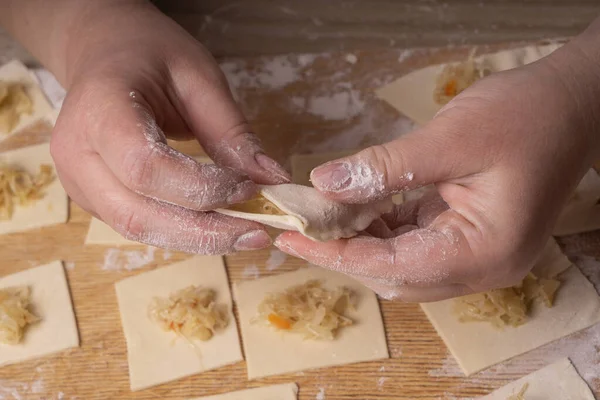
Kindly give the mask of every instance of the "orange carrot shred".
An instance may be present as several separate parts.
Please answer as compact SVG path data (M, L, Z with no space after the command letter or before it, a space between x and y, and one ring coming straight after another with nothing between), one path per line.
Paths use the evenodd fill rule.
M291 329L291 323L287 320L278 316L278 315L272 313L268 315L268 321L273 325L279 329L287 330Z

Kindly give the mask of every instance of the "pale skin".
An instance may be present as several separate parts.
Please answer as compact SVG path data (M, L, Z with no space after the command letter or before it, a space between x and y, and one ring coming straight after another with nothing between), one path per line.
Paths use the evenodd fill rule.
M515 284L526 275L538 256L565 201L583 175L600 156L600 144L596 130L600 123L600 41L600 21L549 57L531 65L483 79L448 104L429 124L402 138L319 167L312 172L313 185L326 196L341 202L362 203L433 183L440 195L428 195L419 201L407 203L375 223L364 236L318 244L297 233L285 232L274 241L281 250L310 262L357 277L385 298L409 301L433 301ZM60 0L52 2L52 13L44 0L0 0L0 22L50 69L69 91L51 139L51 149L61 181L69 194L79 205L130 239L157 246L201 254L220 254L268 247L272 243L263 226L209 212L215 208L250 199L257 192L256 183L275 184L289 181L289 173L264 153L232 97L225 80L211 54L181 28L145 1L117 0L94 1ZM167 146L165 137L196 137L218 166L200 165ZM373 178L362 185L352 180L355 170L367 171Z

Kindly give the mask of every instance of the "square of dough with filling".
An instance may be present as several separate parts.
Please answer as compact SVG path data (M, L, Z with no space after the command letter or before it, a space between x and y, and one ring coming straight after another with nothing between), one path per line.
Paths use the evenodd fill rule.
M312 369L389 358L383 322L376 295L369 289L346 275L316 267L309 267L292 272L250 281L239 282L234 285L234 293L239 314L239 321L247 363L248 378L251 379ZM333 341L323 340L306 340L301 334L278 331L253 321L259 305L268 293L280 292L294 285L304 284L307 280L320 280L325 288L332 289L343 286L349 289L356 295L357 302L355 311L348 310L347 315L354 321L353 325L340 329Z
M197 398L191 400L297 400L298 386L294 383L282 384L262 387L243 390L211 396Z
M0 289L23 286L27 286L30 290L30 309L40 320L26 327L22 340L19 344L15 345L0 344L0 365L12 364L56 353L79 345L79 337L68 285L62 262L56 261L45 265L33 268L0 278Z
M506 400L518 393L525 387L524 398L533 400L538 399L583 400L595 400L594 395L583 379L579 376L569 359L564 358L546 367L509 384L497 390L490 394L480 398L480 400Z
M124 333L127 344L131 391L136 391L191 375L229 365L243 360L236 323L231 311L232 303L226 271L222 257L214 256L201 257L197 256L190 259L122 280L115 285ZM171 294L190 285L194 285L215 290L217 304L223 304L227 307L230 319L226 328L218 332L208 341L190 341L178 336L174 333L163 331L160 326L149 318L149 306L155 297L167 297Z
M404 115L421 125L428 123L443 106L434 101L434 94L438 76L447 64L439 64L416 70L377 90L377 96L387 102ZM519 67L536 61L550 54L558 48L561 44L551 44L542 46L528 46L475 57L475 61L482 64L487 69L493 72L503 71Z
M1 66L0 67L0 80L10 83L18 83L22 84L27 95L32 102L33 109L31 115L21 115L18 122L10 132L0 132L0 141L30 125L38 121L47 117L54 109L42 91L37 81L27 67L17 60L13 60Z
M8 220L0 220L0 234L4 234L25 231L31 229L53 225L67 222L68 216L68 197L59 180L56 171L49 149L49 144L46 143L6 152L0 154L0 163L21 168L34 175L38 173L40 165L44 164L51 165L53 169L54 181L43 190L44 197L27 206L16 206L12 218Z
M485 322L460 322L454 313L454 299L420 305L423 310L467 376L561 338L589 327L600 322L600 297L594 287L576 267L564 256L555 240L551 239L532 272L538 277L543 278L557 276L562 283L556 295L553 307L548 308L534 304L526 323L517 327L507 326L500 330Z

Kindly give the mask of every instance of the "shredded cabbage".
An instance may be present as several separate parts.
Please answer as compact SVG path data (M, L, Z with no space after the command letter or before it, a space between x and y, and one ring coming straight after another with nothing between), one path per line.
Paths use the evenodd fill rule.
M212 338L216 332L227 327L229 319L228 307L215 304L215 292L210 289L190 286L171 294L168 298L154 298L149 307L150 317L165 331L172 331L190 340L195 339L206 341Z
M532 304L536 299L547 307L552 307L555 295L561 283L555 279L536 278L533 274L529 274L518 286L464 296L455 300L454 311L461 322L467 322L482 321L491 323L495 328L502 328L506 326L516 327L525 323Z
M306 339L315 339L334 340L336 333L340 328L352 325L353 321L344 315L348 309L354 309L354 297L351 291L344 287L339 287L333 290L323 288L321 282L317 280L310 280L303 284L290 287L282 292L268 294L258 307L258 315L255 319L279 330L302 334Z
M48 185L54 181L53 167L49 165L41 165L37 175L31 175L26 171L17 167L0 164L0 220L10 220L14 213L15 206L28 206L41 199L45 196L44 190Z
M434 98L435 102L441 105L445 105L451 100L478 80L489 73L474 61L473 57L474 53L472 52L467 60L457 64L450 64L446 66L437 77L436 86L434 93Z
M9 83L5 81L0 81L0 134L5 134L11 132L18 123L22 115L30 115L33 111L33 104L26 92L22 84L18 83Z
M287 215L282 211L274 204L261 195L257 195L257 196L245 202L229 206L228 209L241 212L257 214L276 215Z
M40 319L28 310L30 303L30 290L26 287L16 287L12 288L0 289L0 343L11 345L15 345L20 343L27 325L37 322Z

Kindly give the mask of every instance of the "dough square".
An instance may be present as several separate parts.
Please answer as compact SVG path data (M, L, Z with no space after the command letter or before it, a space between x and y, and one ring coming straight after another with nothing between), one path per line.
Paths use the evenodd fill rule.
M600 322L600 297L594 287L576 267L572 265L552 238L540 259L532 271L538 276L545 277L561 273L558 279L563 282L558 291L552 308L536 305L532 310L528 322L516 328L508 327L500 330L485 322L477 322L461 323L454 314L454 299L434 303L420 304L423 310L464 372L467 376L561 338L582 330Z
M196 256L190 259L122 280L115 285L123 329L127 344L130 381L131 390L135 391L147 388L195 374L238 362L243 360L236 323L231 311L232 303L226 271L222 257L213 256L207 257ZM167 297L173 292L191 285L197 285L215 290L218 304L226 304L230 313L230 321L227 327L207 342L194 341L193 344L171 332L165 332L149 318L148 308L154 296Z
M92 217L84 244L87 245L100 245L115 246L136 245L140 245L140 243L126 239L104 222L96 218Z
M40 321L27 327L22 342L17 345L10 345L0 344L0 366L12 364L41 357L79 346L79 337L68 285L62 262L56 261L45 265L33 268L0 278L0 289L11 287L24 286L29 287L31 295L31 309L36 316L40 317Z
M528 385L525 395L525 399L549 399L572 400L595 400L593 393L582 378L578 374L569 359L565 358L546 367L511 383L497 390L490 394L480 398L480 400L505 400L517 393L527 384Z
M434 101L434 93L438 76L446 64L438 64L414 71L406 75L376 91L377 96L387 102L397 110L420 125L429 122L442 107ZM482 63L485 67L493 72L508 70L533 62L548 55L561 46L560 43L540 46L528 46L475 57L476 61Z
M4 234L25 231L31 229L53 225L67 222L68 218L68 197L60 182L56 173L56 169L49 150L49 144L48 143L22 148L2 153L0 153L0 164L15 165L23 168L30 173L35 174L39 172L40 165L45 164L51 165L54 169L55 178L53 182L44 190L45 196L29 206L23 207L17 206L11 220L0 221L0 234Z
M46 97L43 93L37 81L27 67L17 60L13 60L1 66L0 67L0 80L10 82L21 83L24 87L25 91L33 103L32 115L25 115L21 116L17 124L11 132L0 132L0 141L30 125L44 118L52 112L53 108Z
M216 395L197 398L190 400L297 400L298 386L294 383L287 383L285 384L273 385L243 390Z
M369 289L346 275L316 267L309 267L292 272L250 281L239 282L234 285L234 294L238 309L240 326L247 363L248 378L252 379L306 370L389 358L383 322L376 295ZM339 286L345 286L356 294L358 300L356 310L348 312L348 316L354 320L355 324L340 330L335 341L305 340L302 335L277 331L261 324L251 322L257 313L257 307L268 293L281 291L291 286L304 283L313 279L321 280L324 286L332 289Z

